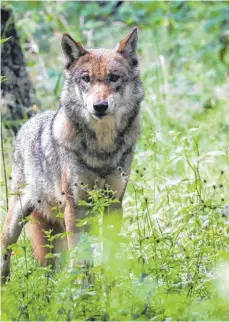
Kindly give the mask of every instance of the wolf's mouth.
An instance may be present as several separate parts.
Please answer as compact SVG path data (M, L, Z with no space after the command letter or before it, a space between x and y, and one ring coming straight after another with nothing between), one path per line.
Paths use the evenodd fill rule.
M94 119L99 120L103 119L106 115L107 114L91 114Z

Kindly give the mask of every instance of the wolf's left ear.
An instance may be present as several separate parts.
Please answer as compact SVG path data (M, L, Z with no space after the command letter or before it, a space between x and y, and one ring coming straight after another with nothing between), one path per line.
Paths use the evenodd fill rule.
M130 56L136 56L136 52L138 39L138 32L136 27L129 35L118 43L115 49L116 49L118 53L122 54L126 57L128 58Z
M64 55L66 63L66 64L67 69L73 61L77 59L81 56L87 53L86 49L83 47L81 43L77 42L69 35L65 33L63 36L62 40L61 45Z

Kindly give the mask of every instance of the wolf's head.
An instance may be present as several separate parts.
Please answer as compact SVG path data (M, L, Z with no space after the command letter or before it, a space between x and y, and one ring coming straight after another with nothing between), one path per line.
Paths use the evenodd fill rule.
M64 34L62 41L62 47L65 59L65 80L64 89L62 93L62 102L68 105L71 113L72 117L80 116L89 121L93 118L97 120L103 119L107 116L115 116L119 115L119 119L123 115L138 107L143 98L143 89L141 84L138 64L138 60L136 52L138 36L136 27L131 34L118 43L114 50L102 49L85 49L82 44L72 39L68 34ZM67 104L70 101L75 104Z

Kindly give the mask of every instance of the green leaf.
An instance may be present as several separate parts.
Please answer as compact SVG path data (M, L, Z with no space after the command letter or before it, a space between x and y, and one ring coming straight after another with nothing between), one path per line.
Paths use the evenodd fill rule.
M7 41L12 37L10 35L10 37L2 39L0 39L0 42L1 44L6 42Z

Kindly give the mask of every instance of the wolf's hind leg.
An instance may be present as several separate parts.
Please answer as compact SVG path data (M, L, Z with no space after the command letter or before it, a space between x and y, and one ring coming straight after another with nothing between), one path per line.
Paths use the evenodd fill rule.
M55 258L46 258L46 255L51 252L52 253L61 253L67 249L67 243L66 239L61 239L60 236L56 239L52 241L53 245L53 248L45 247L45 245L49 245L50 243L45 235L45 231L52 230L52 236L58 234L65 232L65 230L60 224L56 223L51 223L38 212L34 211L31 216L31 220L29 224L29 234L31 238L33 250L34 250L34 255L39 264L43 266L51 265L55 267L58 262Z
M9 209L4 225L2 235L2 242L1 247L2 247L1 270L1 280L3 284L10 273L10 261L11 251L9 248L10 245L16 243L21 233L22 229L24 225L22 219L29 215L31 211L29 200L26 195L20 197L16 195L11 197L9 205Z
M33 250L34 250L34 255L36 259L40 265L45 266L49 264L49 263L46 257L45 257L49 251L49 249L45 247L44 246L49 243L48 242L47 237L46 239L44 231L47 231L52 228L51 224L47 221L47 219L42 216L39 212L35 211L34 211L31 216L31 220L29 224L29 234L31 238Z

